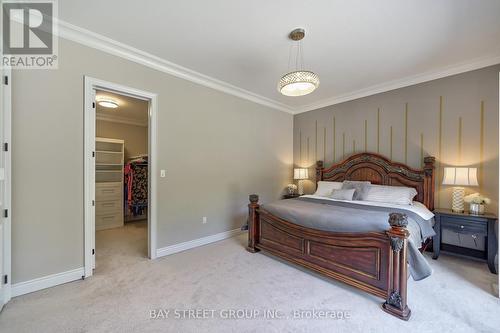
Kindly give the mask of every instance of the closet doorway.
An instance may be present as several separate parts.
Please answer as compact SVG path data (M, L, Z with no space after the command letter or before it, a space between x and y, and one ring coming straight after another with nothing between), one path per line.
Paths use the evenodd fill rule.
M85 277L91 276L95 269L100 270L113 262L113 257L117 254L125 254L132 258L148 257L152 259L156 257L156 171L155 166L156 156L156 95L131 88L91 78L85 76L85 235Z

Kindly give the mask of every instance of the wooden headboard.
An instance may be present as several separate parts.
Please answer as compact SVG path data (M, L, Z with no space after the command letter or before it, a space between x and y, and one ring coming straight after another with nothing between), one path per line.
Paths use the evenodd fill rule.
M325 168L322 161L318 161L316 168L316 182L321 180L326 181L342 181L346 180L369 181L373 184L414 187L418 193L415 200L421 202L430 210L434 210L434 169L435 157L424 157L424 168L420 170L414 169L401 163L393 162L386 158L378 154L370 153L359 153L351 156L339 163Z

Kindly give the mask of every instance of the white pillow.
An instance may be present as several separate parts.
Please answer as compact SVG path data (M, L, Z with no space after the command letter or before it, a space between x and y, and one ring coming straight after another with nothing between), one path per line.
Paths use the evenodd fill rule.
M341 189L333 190L331 196L330 194L330 198L340 200L352 201L353 199L354 194L356 190L354 188L352 189Z
M321 181L318 181L318 186L316 191L314 195L327 197L331 195L333 190L342 188L342 182Z
M362 200L368 201L388 203L402 205L413 205L413 198L417 195L417 191L413 188L400 186L392 186L374 185L370 185L366 194Z

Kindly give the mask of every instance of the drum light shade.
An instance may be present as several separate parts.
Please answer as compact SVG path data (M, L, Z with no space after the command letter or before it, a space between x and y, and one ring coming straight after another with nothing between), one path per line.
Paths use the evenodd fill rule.
M478 186L477 173L477 168L452 167L445 167L444 170L443 185L468 186Z
M318 75L310 71L295 71L286 74L281 78L278 84L278 89L280 93L286 96L303 96L308 94L314 91L319 85L319 79Z
M295 168L294 171L294 179L297 180L301 180L308 179L308 169L302 168Z

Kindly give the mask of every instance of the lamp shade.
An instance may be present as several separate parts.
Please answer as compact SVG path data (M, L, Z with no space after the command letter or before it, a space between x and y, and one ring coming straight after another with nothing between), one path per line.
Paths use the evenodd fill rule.
M477 168L452 167L445 167L444 170L443 185L468 186L478 186L477 175Z
M295 168L294 171L294 179L297 180L301 180L308 179L308 169L304 168Z

